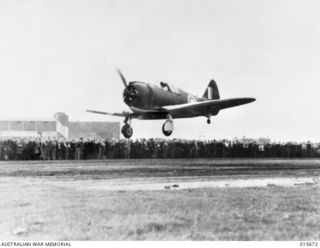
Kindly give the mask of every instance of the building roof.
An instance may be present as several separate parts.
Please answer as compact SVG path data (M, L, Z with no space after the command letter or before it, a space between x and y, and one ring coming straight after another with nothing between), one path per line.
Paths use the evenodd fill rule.
M52 121L57 121L53 118L22 118L24 117L20 118L4 118L0 117L0 121L20 121L37 122L41 121L45 122Z

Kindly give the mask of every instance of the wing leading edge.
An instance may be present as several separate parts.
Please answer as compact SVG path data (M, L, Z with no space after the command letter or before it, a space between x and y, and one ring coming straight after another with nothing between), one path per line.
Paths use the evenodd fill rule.
M115 113L107 112L92 110L86 110L86 112L94 113L97 114L108 115L112 116L125 117L131 114L130 112L125 112L125 111L121 113Z
M144 112L128 112L124 111L121 113L114 112L116 113L107 112L92 110L86 110L86 112L105 115L114 116L128 118L126 117L134 118L142 120L164 119L165 119L168 113L165 111L153 111L147 110Z

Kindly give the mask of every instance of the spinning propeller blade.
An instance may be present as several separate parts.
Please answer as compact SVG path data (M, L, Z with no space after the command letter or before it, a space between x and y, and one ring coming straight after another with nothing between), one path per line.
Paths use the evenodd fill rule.
M125 78L119 69L117 71L120 76L123 83L125 87L127 87L127 83Z

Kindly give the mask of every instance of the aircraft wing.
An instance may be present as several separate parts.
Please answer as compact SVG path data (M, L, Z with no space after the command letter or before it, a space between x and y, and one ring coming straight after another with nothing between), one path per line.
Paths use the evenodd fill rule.
M238 106L240 105L249 103L255 101L255 99L253 98L230 98L232 99L214 100L202 101L200 102L183 104L179 105L163 106L162 110L166 111L171 114L172 114L173 118L185 118L201 116L216 115L222 109Z
M214 100L208 100L199 102L176 105L165 106L153 111L148 110L144 112L128 112L124 111L121 113L114 112L116 113L98 111L94 110L85 110L88 112L99 114L115 116L122 117L128 117L140 119L144 120L159 119L167 119L167 114L171 114L175 118L189 118L193 117L202 116L217 115L220 110L245 104L255 101L255 98L230 98L232 99Z
M166 112L160 111L150 111L150 110L143 112L130 112L124 111L121 113L117 112L111 113L112 112L107 112L92 110L85 110L88 112L98 114L114 116L121 117L128 117L146 120L155 119L165 119L166 117Z
M133 113L123 111L122 113L117 113L105 112L93 110L86 110L86 112L88 112L97 114L108 115L112 116L125 117L130 115Z

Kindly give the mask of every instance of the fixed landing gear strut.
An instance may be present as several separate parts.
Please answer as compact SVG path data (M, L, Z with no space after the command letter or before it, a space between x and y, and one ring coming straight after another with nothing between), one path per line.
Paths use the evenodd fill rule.
M169 113L167 116L167 120L165 122L162 127L162 131L165 136L170 136L172 133L174 129L173 119L171 115Z
M130 117L126 117L124 121L124 126L122 126L121 131L121 132L124 137L130 139L133 134L133 130L131 126L131 119Z
M207 116L207 124L211 124L211 116Z

